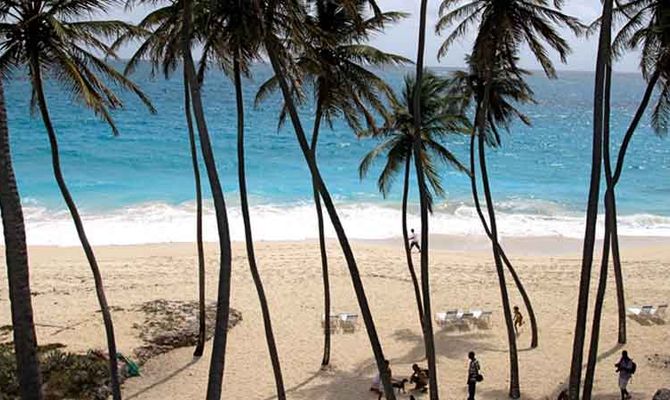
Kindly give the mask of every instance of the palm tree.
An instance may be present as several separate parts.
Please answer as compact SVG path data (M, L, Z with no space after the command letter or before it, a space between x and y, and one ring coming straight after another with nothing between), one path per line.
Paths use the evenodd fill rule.
M615 187L620 180L627 151L633 136L648 106L655 89L658 88L660 93L652 114L652 128L659 134L665 133L667 126L667 118L670 102L670 89L667 85L670 68L670 25L666 19L670 8L666 3L656 0L632 0L613 9L613 21L624 19L625 23L614 39L612 51L614 57L622 57L626 50L639 48L643 49L640 64L643 77L648 82L639 105L626 131L617 155L615 167L612 171L610 156L604 159L607 189L613 193L607 210L606 221L610 221L611 250L616 283L618 312L618 341L621 345L626 342L626 321L624 288L618 236ZM594 33L600 26L600 18L590 26L590 33ZM608 152L609 143L604 143Z
M21 399L42 400L41 380L31 298L28 261L25 232L25 227L19 193L12 164L3 82L0 78L0 207L4 231L5 251L11 308L14 343L20 393Z
M388 371L385 365L383 351L377 333L354 255L330 195L317 166L298 113L291 86L294 82L288 82L291 75L293 58L283 39L289 34L304 43L305 34L302 22L305 18L305 12L299 0L268 0L264 5L264 32L263 37L264 47L272 66L284 99L287 111L295 131L301 150L309 168L312 179L315 183L331 221L343 251L362 316L381 378L386 398L390 400L395 400L395 396Z
M113 325L97 260L85 232L82 220L62 174L56 133L52 123L44 90L43 73L51 74L79 101L98 115L110 126L114 134L118 134L109 110L122 107L123 103L106 82L112 82L120 87L134 92L151 111L155 112L148 99L137 86L92 52L97 51L108 57L115 57L114 50L104 41L133 29L130 25L119 21L98 21L82 20L83 16L107 11L110 1L81 0L69 0L58 2L36 0L29 2L10 2L7 21L1 25L0 36L5 38L1 45L0 74L7 75L11 70L26 66L31 80L33 95L31 103L39 108L49 139L54 173L58 186L71 215L78 235L92 271L106 332L109 355L112 393L115 400L121 399Z
M495 213L486 167L485 152L485 140L490 91L492 86L494 70L497 62L512 71L516 68L516 58L522 45L528 46L548 77L552 78L556 76L553 64L547 55L546 44L559 54L561 61L565 61L569 50L569 45L557 32L557 26L566 26L576 33L580 33L583 27L577 19L561 13L559 9L551 7L548 1L512 0L503 2L492 0L476 0L468 1L463 4L463 0L445 0L440 7L440 17L435 30L440 32L455 22L460 21L445 40L440 49L439 56L444 56L453 42L464 35L470 26L479 21L479 26L472 53L472 62L484 85L483 101L476 113L477 117L475 124L478 136L481 175L490 223L493 254L497 270L508 337L510 358L510 384L509 395L513 398L520 398L516 341L509 304L501 254L497 245L498 237ZM556 6L560 5L561 1L554 1Z
M437 400L439 396L437 381L437 367L431 314L432 315L430 296L429 263L429 241L428 196L421 159L421 134L422 119L421 108L421 88L423 80L425 49L425 37L428 0L421 0L420 5L415 87L413 100L414 132L413 150L415 169L419 191L421 226L421 254L420 258L421 266L422 301L424 315L428 315L423 320L423 334L429 372L429 387L431 400Z
M584 387L583 398L590 399L592 391L596 367L601 318L607 281L609 255L611 250L613 259L619 309L625 308L622 273L618 249L618 238L616 226L616 207L614 190L620 176L626 151L638 123L647 106L655 85L660 86L661 92L652 115L652 126L657 133L664 133L667 127L669 93L667 86L668 62L670 38L670 25L667 20L670 10L669 5L649 1L643 3L638 1L629 3L613 10L611 18L632 13L636 13L618 34L613 44L613 55L620 55L623 48L635 48L639 42L644 42L641 65L644 76L649 82L640 106L627 131L617 157L616 172L612 171L610 152L610 132L609 121L610 115L611 63L605 65L603 112L603 149L604 167L607 186L605 197L605 227L599 284L597 291ZM619 311L619 343L625 342L625 312L623 322ZM646 18L646 26L636 31L634 27L641 25ZM629 6L635 3L635 9Z
M609 110L605 110L605 85L609 83L607 78L611 52L611 32L613 0L605 0L601 20L601 24L598 54L596 62L596 70L594 96L594 126L592 159L591 180L588 200L587 215L583 253L576 323L568 392L570 400L578 400L580 392L583 351L586 329L590 280L595 242L595 234L597 219L599 191L600 186L604 128L609 128ZM606 278L606 257L603 257L605 268L601 268L601 284L599 290L604 289L602 282ZM609 241L605 240L605 250Z
M152 11L137 25L139 29L129 32L115 42L114 48L133 41L140 40L141 44L138 49L128 61L124 71L126 75L131 74L142 60L147 59L151 62L153 76L160 70L167 80L177 70L179 60L183 61L181 40L182 34L182 5L174 0L165 6ZM196 243L198 262L198 290L199 306L198 315L199 321L197 341L194 351L194 357L201 357L204 351L206 336L206 318L205 263L203 239L203 211L201 177L193 121L190 91L186 71L182 61L182 72L184 91L184 111L187 124L187 130L192 167L194 176L196 207ZM126 4L126 8L130 9L138 5L150 6L157 3L151 0L129 0Z
M223 374L224 374L228 324L230 312L230 298L232 253L229 226L224 195L220 182L205 117L201 91L202 86L198 79L191 48L195 31L192 27L194 16L207 15L206 13L193 13L193 5L201 5L188 0L183 0L181 5L183 13L182 42L182 52L187 82L191 96L193 112L198 130L200 144L214 203L219 237L220 267L217 302L217 312L214 337L206 399L211 400L217 400L221 399Z
M401 101L393 104L392 114L386 124L379 131L368 132L369 136L382 141L364 157L359 168L360 178L364 178L375 160L384 157L386 162L377 180L378 187L384 198L388 195L396 175L404 168L402 204L402 230L405 243L405 251L408 255L408 266L414 289L421 325L423 330L423 313L421 289L412 262L407 235L407 208L414 135L414 118L411 110L415 86L413 77L406 77ZM468 123L455 99L448 97L449 81L426 70L422 83L421 90L422 113L421 142L422 156L421 161L426 181L429 183L428 198L428 208L432 210L433 198L445 195L438 169L438 164L442 163L452 166L463 173L468 171L445 146L440 142L451 134L468 132Z
M302 81L312 82L316 107L314 124L310 147L315 160L320 129L324 121L331 126L336 118L343 117L355 132L360 133L363 129L361 118L374 130L374 118L368 108L382 115L386 114L384 98L392 98L392 92L387 83L369 68L401 64L410 61L402 57L383 52L365 43L371 34L381 31L386 25L403 17L402 13L386 12L364 19L364 6L369 0L352 1L353 9L343 7L337 2L326 0L310 0L314 12L306 17L305 24L317 34L311 35L309 47L298 56L295 64ZM324 350L322 366L328 366L330 359L330 295L327 253L321 200L313 182L313 194L317 216L324 291ZM272 77L261 86L256 99L257 103L266 98L270 92L278 90L277 77ZM296 88L297 100L303 100L305 96ZM281 124L287 113L285 106L281 114Z
M523 79L523 75L529 75L525 70L506 71L498 66L498 70L494 74L494 78L488 99L490 106L487 118L489 131L486 139L487 144L494 147L500 146L501 142L497 126L509 131L513 119L517 118L523 123L530 126L530 119L516 108L513 103L534 103L533 94L531 89ZM463 108L469 108L472 103L481 104L484 90L483 82L479 80L476 72L471 69L470 71L457 71L451 74L453 82L450 86L453 95L460 95L464 99ZM498 248L503 261L521 295L530 320L531 328L531 348L536 348L538 344L538 332L536 316L529 297L515 269L511 263L500 243L494 243ZM492 240L492 236L487 220L482 211L477 190L475 159L475 135L473 131L470 141L470 173L471 189L476 210L483 227L488 237ZM467 62L469 65L471 59L467 58Z
M255 0L244 2L232 0L218 2L208 21L209 29L205 30L206 37L201 65L201 72L205 69L210 57L229 74L232 74L236 95L238 176L248 262L250 270L258 295L262 313L267 343L273 369L278 399L286 398L278 353L271 322L269 307L258 268L254 248L249 209L245 171L244 138L245 129L244 120L244 105L242 83L242 74L249 76L251 62L259 58L262 34L262 2ZM232 71L228 66L232 63Z

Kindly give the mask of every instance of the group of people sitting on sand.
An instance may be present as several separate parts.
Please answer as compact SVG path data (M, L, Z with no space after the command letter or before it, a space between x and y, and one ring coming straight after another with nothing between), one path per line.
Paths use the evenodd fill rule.
M412 365L412 373L409 378L399 379L393 377L389 361L384 359L384 364L387 374L391 380L392 387L401 392L406 393L405 384L409 383L416 385L411 390L415 392L424 393L428 391L430 371L422 368L415 364ZM483 380L480 370L480 366L479 362L475 357L475 353L471 351L468 354L469 363L467 385L468 383L468 400L475 400L475 395L476 385ZM381 380L381 376L378 372L373 379L370 390L378 394L380 400L384 393ZM409 399L415 399L411 395Z
M420 368L417 364L412 364L412 373L409 379L403 379L399 380L394 378L391 370L389 360L383 360L388 374L391 379L392 386L400 391L405 392L405 384L408 383L416 385L412 390L421 392L425 392L428 390L429 378L429 370ZM370 389L372 391L379 394L379 399L383 394L383 389L379 372L373 379Z

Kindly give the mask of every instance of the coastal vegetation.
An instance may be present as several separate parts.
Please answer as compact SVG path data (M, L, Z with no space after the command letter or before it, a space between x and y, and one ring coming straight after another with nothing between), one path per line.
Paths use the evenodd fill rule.
M663 0L603 0L602 15L587 28L578 18L563 13L563 0L442 0L436 26L429 26L429 0L417 1L418 26L415 61L371 46L370 39L407 17L405 13L384 9L381 1L363 0L0 0L0 192L14 349L0 344L0 383L23 400L58 397L105 398L107 386L114 400L122 400L121 383L112 315L103 284L105 265L98 261L81 216L62 172L53 104L44 87L52 84L106 123L114 136L120 133L113 118L127 101L117 92L128 92L153 113L158 112L132 75L144 61L151 65L151 75L180 76L184 114L195 196L195 249L197 256L198 306L188 308L198 319L194 356L203 357L206 339L213 338L206 399L218 400L225 396L224 380L229 326L241 320L231 306L233 252L228 209L214 146L203 94L213 72L223 72L232 81L234 106L223 111L236 121L237 174L247 262L258 300L278 400L288 398L266 289L261 278L261 258L256 254L246 156L247 114L244 79L254 78L254 63L267 63L272 72L255 95L257 107L280 97L277 125L292 127L308 172L317 221L323 292L323 370L331 365L331 276L326 241L327 222L333 227L364 325L380 383L379 394L390 400L398 398L364 283L364 276L341 217L342 213L319 166L317 149L323 129L343 121L353 137L377 142L359 164L360 179L372 173L378 160L384 161L376 185L385 198L398 174L402 174L401 236L422 335L422 352L428 365L427 388L431 400L448 391L439 380L431 298L431 251L429 221L437 200L448 193L445 171L452 168L469 181L477 216L490 243L505 324L509 371L507 398L522 398L518 345L506 273L510 274L529 314L531 328L530 351L539 347L538 318L529 294L503 245L494 196L495 180L490 178L486 152L503 146L501 132L513 132L515 124L532 125L523 108L535 102L528 71L520 66L521 49L527 48L548 79L558 78L550 52L566 63L571 50L567 36L598 35L593 106L591 167L571 363L567 393L569 400L592 399L610 259L616 284L618 344L627 343L624 273L617 223L616 189L632 139L652 103L651 126L658 135L665 135L670 117L670 6ZM3 82L18 76L29 80L31 109L38 111L48 137L53 174L89 264L106 335L107 356L79 355L53 350L46 354L37 342L30 286L30 272L23 213L12 161ZM640 69L647 86L612 161L611 105L614 59L641 47ZM205 170L214 207L218 245L217 301L215 308L206 304L206 265L203 234L204 191L201 182L201 164ZM448 33L440 47L438 58L448 57L457 41L475 35L463 70L440 74L425 67L426 29ZM583 370L599 208L604 205L604 233L585 374ZM420 267L417 275L408 232L408 209L412 184L416 184L420 218ZM138 23L99 19L113 10L147 8L149 13ZM384 77L383 68L414 65L399 92ZM448 138L461 136L469 145L469 164L457 159ZM138 46L121 73L113 62L122 46ZM67 377L79 369L87 372L81 382ZM604 175L605 193L600 195Z

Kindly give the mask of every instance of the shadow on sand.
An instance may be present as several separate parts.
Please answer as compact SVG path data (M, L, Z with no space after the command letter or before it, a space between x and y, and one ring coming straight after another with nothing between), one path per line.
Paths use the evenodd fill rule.
M186 370L190 367L198 362L201 358L194 358L183 366L179 368L163 378L149 385L130 395L125 398L128 400L137 398L153 389L162 385Z

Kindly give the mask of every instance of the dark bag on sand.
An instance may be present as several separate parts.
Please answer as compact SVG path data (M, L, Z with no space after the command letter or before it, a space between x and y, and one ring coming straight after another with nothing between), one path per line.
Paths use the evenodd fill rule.
M631 362L631 366L630 371L631 374L635 374L637 366L635 362Z
M482 382L484 379L483 375L479 374L478 373L475 377L475 380L478 382Z

